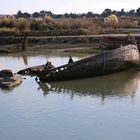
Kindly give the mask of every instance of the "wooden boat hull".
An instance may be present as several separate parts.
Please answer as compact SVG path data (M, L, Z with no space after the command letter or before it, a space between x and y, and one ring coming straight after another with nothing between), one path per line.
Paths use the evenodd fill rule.
M26 75L37 75L44 70L48 70L54 68L54 67L49 61L49 64L40 65L31 67L18 71L17 74Z
M44 69L44 65L38 65L40 66L35 66L24 69L21 70L17 72L18 74L25 75L31 75L29 74L33 75L31 74L36 75L40 73L38 72L40 72Z
M5 88L12 88L16 86L21 84L22 82L22 77L21 76L16 74L17 75L15 75L12 77L1 77L0 80L0 87Z
M82 60L77 61L71 64L64 65L53 69L49 71L42 72L38 75L37 80L38 78L40 82L46 82L57 81L68 80L84 78L102 75L111 73L131 68L138 65L139 63L139 52L136 45L127 45L111 51L104 51L102 55L93 56Z

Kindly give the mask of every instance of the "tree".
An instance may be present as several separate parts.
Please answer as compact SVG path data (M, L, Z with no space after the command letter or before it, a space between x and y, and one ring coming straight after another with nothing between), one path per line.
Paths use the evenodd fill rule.
M53 17L54 14L50 11L46 11L47 16L49 16Z
M65 13L64 16L65 18L69 18L69 14L67 13Z
M126 15L126 11L125 13L124 9L125 8L121 9L120 14L120 16L125 16Z
M34 18L36 18L40 17L40 14L38 12L34 12L33 15Z
M24 14L23 12L23 17L26 18L30 18L31 16L29 13L25 12Z
M88 19L89 18L93 17L94 14L92 12L88 12L87 15Z
M69 14L70 18L76 18L78 16L76 14L72 13Z
M43 17L47 16L47 12L45 10L41 10L43 11L40 11L40 16Z
M140 16L140 9L139 7L136 11L136 15L139 16Z
M22 18L23 16L23 12L22 14L21 10L18 10L17 14L16 15L17 18Z
M130 10L127 14L128 16L132 16L132 17L136 15L136 13L134 9Z
M105 9L102 14L103 18L104 17L108 16L112 14L112 10L110 9Z

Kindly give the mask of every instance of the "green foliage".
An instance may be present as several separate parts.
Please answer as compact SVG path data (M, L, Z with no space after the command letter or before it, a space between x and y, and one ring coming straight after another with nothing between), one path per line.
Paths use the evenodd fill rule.
M43 29L43 25L44 25L41 21L35 20L33 20L30 24L30 29L33 30L42 30Z
M22 19L18 19L17 26L16 26L18 30L19 28L19 31L28 31L30 26L30 22L28 20Z
M12 28L16 27L17 19L14 17L4 17L0 19L0 27L2 28L3 27Z
M79 31L80 36L81 35L85 35L89 34L89 30L88 29L80 28Z

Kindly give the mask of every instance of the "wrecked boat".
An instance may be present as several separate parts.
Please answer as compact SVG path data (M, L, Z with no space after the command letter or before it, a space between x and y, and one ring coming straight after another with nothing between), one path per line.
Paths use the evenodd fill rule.
M53 68L55 67L51 64L52 63L48 61L45 65L40 65L31 67L24 69L21 70L17 72L17 74L26 75L37 75L44 70L48 70Z
M3 88L14 88L16 86L20 85L22 82L22 77L21 76L17 74L13 74L13 72L12 71L8 69L3 69L5 70L1 70L0 73L0 87Z
M132 68L139 65L139 52L137 46L138 45L136 45L128 44L130 45L122 46L120 48L108 51L105 51L103 50L102 54L94 56L89 57L69 64L64 65L54 68L53 69L40 72L36 78L37 83L38 82L43 82L41 83L48 82L59 81L77 79L86 78L96 76L103 75L111 73L118 71L120 71Z

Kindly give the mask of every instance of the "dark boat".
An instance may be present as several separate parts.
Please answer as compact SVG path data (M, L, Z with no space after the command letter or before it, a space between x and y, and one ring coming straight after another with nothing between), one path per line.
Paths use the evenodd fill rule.
M67 80L78 79L96 76L103 75L111 73L118 71L120 71L132 68L133 67L138 66L139 62L139 53L138 49L136 45L133 45L129 44L131 45L122 46L119 48L114 50L108 51L103 51L103 53L99 55L89 57L72 63L60 66L60 67L53 68L53 69L41 72L36 78L37 81L40 82L47 82L58 81Z
M7 69L0 71L0 87L5 88L10 88L10 89L15 87L16 86L21 84L22 82L22 77L21 76L17 74L12 74L14 73L10 70Z
M26 75L37 75L44 70L48 70L55 67L51 64L52 63L48 61L46 64L42 65L35 66L24 69L21 70L17 72L17 74Z

